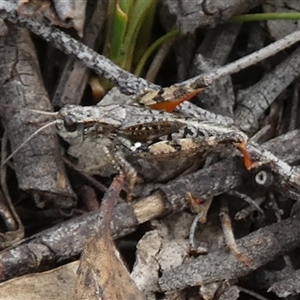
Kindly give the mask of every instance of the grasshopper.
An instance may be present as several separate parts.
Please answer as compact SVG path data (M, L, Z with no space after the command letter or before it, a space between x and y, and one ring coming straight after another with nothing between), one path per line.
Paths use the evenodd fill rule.
M92 139L95 143L104 138L108 140L106 152L112 153L113 158L117 154L122 157L137 170L138 174L146 181L159 182L165 182L198 165L210 154L217 151L223 144L234 144L243 154L246 168L250 168L251 161L245 147L248 139L244 133L233 127L228 127L206 122L200 122L193 118L186 117L176 114L141 106L124 104L113 104L104 106L92 106L66 105L56 113L52 113L56 120L40 128L37 133L52 124L56 124L57 132L63 139L67 140L77 138L77 143L81 143L87 139ZM111 166L105 168L101 175L106 176L119 170L113 161L102 152L102 159ZM6 161L13 156L20 147L10 155ZM23 144L27 142L32 137L29 137Z
M192 118L183 117L178 114L155 110L140 106L111 104L113 105L84 107L73 105L66 105L57 114L57 130L59 135L68 140L69 134L79 136L81 141L89 137L95 140L105 137L111 141L108 151L112 153L117 152L136 169L138 173L145 181L160 182L165 182L177 176L192 167L195 161L201 162L209 154L216 151L223 144L234 144L243 152L246 168L250 167L251 162L245 147L248 138L244 133L236 129L199 121Z

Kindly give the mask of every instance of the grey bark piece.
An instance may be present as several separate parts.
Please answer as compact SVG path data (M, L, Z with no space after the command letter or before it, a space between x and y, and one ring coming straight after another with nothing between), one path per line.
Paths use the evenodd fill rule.
M257 131L259 127L259 120L265 111L275 100L280 93L294 80L300 75L300 48L294 51L288 58L281 63L272 71L263 77L258 83L251 87L238 93L238 106L235 112L235 124L244 131L249 133L253 133Z
M263 147L272 151L272 152L275 156L279 157L287 163L291 164L295 162L299 159L300 155L299 140L300 142L300 130L298 129L279 136L264 143Z
M292 32L300 29L300 24L299 20L292 20L294 21L288 20L270 20L266 21L266 26L267 24L269 34L275 39L279 39L288 34ZM300 4L298 0L268 0L262 5L263 13L299 13L300 9Z
M2 92L1 103L11 105L19 109L4 108L1 112L2 121L9 137L12 150L16 149L27 138L40 127L43 122L48 122L50 118L27 110L22 110L22 107L47 111L51 111L51 106L46 92L43 86L42 80L37 63L34 47L31 41L28 31L10 24L8 34L0 39L1 72L0 77L1 90ZM50 196L51 193L57 194L52 200L60 207L69 207L74 205L74 200L75 196L67 178L62 160L60 154L59 144L56 135L54 127L46 129L22 147L14 156L14 163L20 188L27 191L31 191L36 195L41 194ZM64 195L63 199L57 196L58 195Z
M225 76L216 80L208 87L204 89L204 91L199 94L198 98L198 102L200 102L200 106L214 113L224 115L228 117L232 117L233 115L234 93L230 76ZM197 54L194 59L193 63L194 67L193 74L203 74L211 72L213 69L217 69L217 65L215 64L214 60L208 59L201 54Z
M207 32L197 52L205 56L206 58L211 59L218 65L224 65L227 61L229 55L232 49L232 47L240 30L241 25L236 23L229 23L207 31Z
M224 65L227 61L228 56L232 48L240 28L240 24L224 24L224 25L210 30L206 33L205 37L194 58L190 75L193 76L205 73L209 73L216 69L221 65ZM215 81L202 92L198 96L198 102L202 108L206 109L210 112L230 117L233 117L233 106L235 102L235 97L230 76L227 76Z
M166 0L162 3L167 7L170 14L176 16L176 24L180 31L184 34L194 32L196 28L205 27L215 27L217 24L226 22L233 17L240 14L248 12L251 9L263 3L263 0L255 0L251 1L243 0L220 1L210 0L202 0L192 1L186 0L180 1Z
M79 104L85 89L89 73L89 71L85 65L80 61L77 60L73 57L69 57L65 65L62 73L59 79L52 101L54 107L61 107L66 104ZM97 43L99 43L99 34L101 31L103 25L104 25L107 1L105 0L100 0L95 4L97 5L92 7L93 10L89 19L86 25L82 42L86 45L93 49L95 49Z
M300 270L298 270L288 276L284 279L272 285L268 290L268 292L272 292L276 293L276 295L282 298L285 298L289 296L293 296L299 294L300 292Z

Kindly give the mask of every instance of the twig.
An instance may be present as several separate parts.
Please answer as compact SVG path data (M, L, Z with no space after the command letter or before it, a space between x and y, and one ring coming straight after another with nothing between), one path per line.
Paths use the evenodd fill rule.
M87 240L95 231L99 225L99 211L97 210L61 223L49 229L39 233L19 243L12 248L4 250L0 252L0 264L2 269L0 279L2 281L28 273L51 267L54 262L60 262L78 256L81 252ZM115 208L111 227L113 238L118 238L133 232L139 224L161 216L168 210L164 201L158 194L154 194L131 206L123 202L118 204Z
M202 224L206 223L207 219L207 214L214 198L210 198L205 201L201 203L195 203L196 199L194 199L190 192L187 192L187 197L190 203L190 208L192 212L197 213L197 214L192 223L189 234L189 241L190 251L194 252L199 253L199 249L195 246L195 242L194 239L196 228L199 221ZM203 251L203 249L201 249L201 254Z
M257 210L256 207L257 206L259 206L265 201L265 197L261 197L254 200L254 201L256 204L256 206L251 205L239 211L235 214L235 220L241 220L245 218L251 214L253 212Z
M213 81L224 76L234 74L269 57L272 56L296 43L300 40L300 31L296 31L281 39L253 53L235 61L220 68L216 70L209 74L200 75L187 80L175 85L178 86L189 86L195 89L204 86Z
M85 89L87 82L89 71L83 63L75 59L75 57L68 57L68 59L59 78L54 94L52 98L52 103L54 107L61 107L66 104L79 104ZM87 8L87 14L88 22L86 22L82 42L92 49L96 48L99 42L99 34L102 29L106 19L106 1L93 1Z
M249 152L258 169L255 179L257 184L264 186L269 186L273 189L278 191L283 194L295 200L300 200L300 173L296 167L292 167L283 161L267 150L262 148L258 145L252 142L248 144L247 149Z
M297 237L300 235L300 218L297 216L269 226L260 229L242 238L237 241L237 246L240 251L249 257L251 264L251 269L238 261L234 255L228 253L227 249L224 248L208 254L208 255L199 257L168 272L164 272L159 280L160 290L163 292L179 289L183 289L190 286L196 286L200 284L208 284L214 282L239 278L246 275L276 258L282 255L286 252L299 247L300 241Z
M227 246L232 254L241 262L247 266L251 266L251 263L249 259L237 246L232 227L231 219L230 219L227 201L223 199L219 215L224 236L225 241Z
M196 215L192 223L189 234L189 243L190 251L197 251L197 248L195 244L195 233L198 223L201 218L202 217L200 213Z
M152 61L150 66L145 77L148 81L153 82L154 82L158 72L164 60L172 47L174 43L175 38L172 38L172 39L163 44L157 52L153 60Z
M296 295L300 293L300 283L299 285L300 279L300 270L298 270L291 274L290 274L285 278L281 281L274 283L268 290L268 292L272 292L276 293L277 296L281 298L285 298L291 295Z
M87 66L93 70L98 74L102 75L109 80L117 84L122 91L127 94L135 94L148 88L157 89L156 85L152 84L141 78L139 78L115 65L112 61L94 51L63 32L50 26L45 25L38 21L32 18L28 18L18 15L17 10L18 9L17 5L8 1L2 0L0 2L0 17L18 25L25 27L42 38L49 42L55 47L67 54L73 54Z
M251 296L259 300L270 300L267 298L262 296L255 292L245 288L243 288L239 286L238 285L238 289L242 292Z
M229 195L237 197L248 203L251 207L252 206L253 211L256 210L262 215L260 216L264 216L264 212L263 211L259 206L256 201L255 201L250 197L244 194L234 190L227 192Z

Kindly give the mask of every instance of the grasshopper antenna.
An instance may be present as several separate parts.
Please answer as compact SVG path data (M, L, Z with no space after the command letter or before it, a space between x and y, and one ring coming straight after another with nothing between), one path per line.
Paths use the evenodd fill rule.
M31 112L35 112L40 114L52 116L57 116L58 113L56 112L51 112L39 110L26 108L24 107L19 107L7 104L0 104L0 107L3 107L12 109L16 110L20 110L24 111L23 110Z
M39 133L45 129L60 122L62 122L62 120L58 119L54 121L52 121L42 126L38 129L31 135L22 143L1 163L1 167L5 165L21 148L33 138Z

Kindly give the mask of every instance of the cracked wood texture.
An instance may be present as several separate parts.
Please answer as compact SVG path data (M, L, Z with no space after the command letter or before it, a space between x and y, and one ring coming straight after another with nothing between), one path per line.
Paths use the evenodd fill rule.
M9 106L1 109L2 122L8 135L12 151L16 149L32 134L40 127L52 119L27 110L22 110L22 107L47 111L51 111L52 109L46 90L44 88L34 48L28 31L11 24L7 25L8 33L0 38L1 71L0 78L2 95L1 96L1 103ZM75 197L66 174L60 153L58 142L54 127L53 126L46 129L23 146L14 156L14 164L20 188L27 191L30 191L37 196L44 196L45 198L41 201L52 201L52 203L61 207L69 207L73 206ZM52 193L59 196L53 197Z
M263 3L263 0L246 1L248 0L232 0L228 1L214 0L199 0L191 1L187 0L179 1L168 0L164 0L163 3L168 9L169 13L176 16L176 24L177 26L183 34L194 32L195 28L208 27L215 27L217 24L225 22L234 16L247 12L251 9Z

